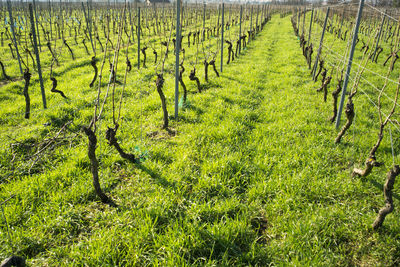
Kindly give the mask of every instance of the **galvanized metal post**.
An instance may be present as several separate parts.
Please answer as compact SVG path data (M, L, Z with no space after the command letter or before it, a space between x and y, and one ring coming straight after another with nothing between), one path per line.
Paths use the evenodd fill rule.
M304 9L303 20L302 31L302 35L304 35L305 30L305 26L306 14L306 10L307 10L305 6Z
M251 6L251 11L250 20L250 24L249 31L250 29L250 34L248 38L248 42L249 44L251 40L251 36L250 36L252 33L252 24L253 18L252 20L253 16L253 6Z
M319 57L322 49L323 41L325 32L328 19L329 15L330 7L328 7L323 27L323 30L321 36L319 48L316 57L315 62L313 67L312 76L314 80L316 72L316 71L318 64Z
M220 71L223 72L223 52L224 44L223 46L224 42L224 3L222 3L221 21L221 58L220 67Z
M357 18L352 41L352 44L349 56L346 73L343 85L343 89L342 91L341 98L338 110L338 112L336 120L336 129L338 129L340 125L340 120L346 94L346 91L349 78L352 64L352 61L356 44L358 33L358 31L361 19L363 7L364 5L364 0L360 0L360 1Z
M314 11L312 7L311 14L310 23L309 30L309 34L307 44L308 46L310 43L310 41L312 30L313 17Z
M175 75L175 119L179 118L178 117L178 113L179 93L179 63L180 43L180 38L181 40L180 31L180 12L181 0L177 0L176 15L176 50Z
M140 69L140 7L138 7L137 12L137 41L138 49L137 51L138 69Z
M204 1L203 6L203 29L202 36L203 34L202 39L203 43L205 40L205 19L206 15L205 13L206 9L206 5Z
M36 25L37 36L38 38L39 49L41 52L41 47L40 34L38 26L38 18L36 10L36 5L35 0L33 0L33 6L35 15Z
M10 0L7 0L8 14L9 12L10 20L10 24L13 37L13 42L16 50L19 67L21 75L23 75L22 67L21 65L20 56L17 43L16 41L14 25L14 22L12 14L11 4Z
M51 17L52 19L51 13L52 5L50 0L48 1L49 7L49 19L50 29L50 33L49 42L51 42L52 38L52 21Z
M241 52L241 37L242 23L242 19L243 7L241 4L240 9L240 16L239 31L239 55Z
M39 79L41 90L43 106L45 109L47 108L46 99L43 81L41 67L39 54L36 35L35 29L35 25L33 11L32 5L33 4L29 3L29 10L30 16L31 28L34 46L34 50L36 55L36 62L38 69Z

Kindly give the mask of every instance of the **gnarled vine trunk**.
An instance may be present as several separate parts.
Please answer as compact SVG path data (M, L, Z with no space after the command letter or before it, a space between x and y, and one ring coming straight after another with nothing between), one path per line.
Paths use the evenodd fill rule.
M2 62L0 60L0 66L2 71L3 77L7 80L11 80L11 79L6 73L5 68Z
M133 154L127 153L121 148L116 138L116 134L118 127L118 125L117 124L115 128L108 128L106 132L106 140L108 141L108 145L113 146L117 150L121 157L130 161L131 162L135 163L135 157Z
M186 103L187 97L187 89L185 83L183 81L183 74L185 70L184 66L182 65L184 64L180 64L181 68L179 74L179 81L183 89L183 103Z
M29 119L30 115L30 98L28 90L29 86L30 78L31 78L31 74L29 71L29 69L26 69L23 76L25 81L25 84L23 92L25 99L26 106L25 107L25 118L28 119Z
M161 73L162 74L157 74L156 85L157 91L160 97L162 104L163 113L163 117L164 123L162 128L164 129L168 128L169 124L168 117L168 113L166 105L166 99L164 94L162 90L164 83L163 74Z
M332 124L335 120L337 115L337 103L339 95L342 90L342 77L341 77L338 82L336 90L332 92L333 104L333 114L331 118L329 119Z
M394 209L393 196L392 190L393 190L396 177L400 174L400 168L397 164L388 172L387 177L384 187L385 206L379 210L378 216L377 217L372 225L373 229L377 229L382 226L383 223L387 215L391 213Z
M202 90L201 89L200 81L199 80L197 76L196 78L196 69L194 68L191 72L189 76L189 79L193 81L197 81L196 82L198 88L198 92L201 93Z
M215 73L217 77L219 77L219 73L216 67L215 63L215 59L212 60L208 63L212 66Z
M92 87L93 87L94 84L97 78L98 74L98 69L96 65L96 59L94 55L91 60L91 65L93 68L95 73L93 78L89 86Z
M205 81L208 82L208 70L209 64L206 59L205 61L204 59L205 74Z
M62 97L67 99L67 98L63 92L59 90L56 89L57 85L57 80L53 77L49 78L51 79L53 83L52 87L51 92L58 93L62 96Z
M354 109L354 105L351 99L350 97L346 106L345 112L347 120L346 123L341 130L335 140L336 145L337 144L340 143L341 139L346 132L350 127L353 122L353 121L355 114Z
M93 180L92 180L95 191L97 195L101 200L104 203L110 203L111 201L110 199L102 190L99 182L98 169L99 164L95 154L97 143L97 138L94 132L89 128L83 127L83 131L84 131L88 138L88 155L91 165L91 171Z

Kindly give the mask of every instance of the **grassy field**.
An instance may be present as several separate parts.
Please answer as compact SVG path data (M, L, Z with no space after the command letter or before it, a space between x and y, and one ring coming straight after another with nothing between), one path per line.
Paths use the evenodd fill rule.
M61 81L61 88L75 87L74 97L84 96L86 101L72 101L34 115L30 121L7 117L7 110L2 110L0 165L3 177L0 186L0 200L16 195L3 207L11 230L14 247L9 243L4 222L0 219L0 259L13 253L26 257L32 266L130 266L157 265L166 266L199 265L237 266L246 265L302 265L319 266L342 265L398 265L400 257L400 233L399 210L388 216L381 230L373 232L371 225L379 208L383 205L382 185L392 161L390 142L386 134L377 156L387 165L377 169L366 179L351 178L353 166L361 166L376 139L378 128L377 114L365 98L358 98L357 108L366 112L367 116L358 118L340 145L335 145L336 130L327 120L331 114L331 98L324 104L321 94L314 92L319 84L312 82L297 38L293 33L289 17L274 16L264 29L237 60L225 68L220 79L210 72L211 80L203 94L196 93L195 84L189 83L189 104L180 111L180 120L171 122L172 134L161 129L162 117L159 98L155 90L154 75L150 69L145 69L129 78L118 139L126 150L146 154L146 160L136 165L120 159L115 150L108 146L104 138L106 127L112 125L111 109L107 108L100 126L97 154L100 162L100 180L105 191L118 206L114 208L99 202L92 188L87 151L87 138L79 131L81 124L89 122L93 110L85 107L95 99L96 92L81 82L92 78L88 67L87 73L80 71L81 79ZM29 177L24 150L15 152L14 168L10 175L10 144L18 142L27 144L52 136L69 120L73 120L68 132L71 138L35 165ZM168 74L165 86L170 114L173 109L173 77ZM16 98L19 84L3 86L2 98ZM22 110L23 97L18 95ZM396 195L395 206L400 198Z

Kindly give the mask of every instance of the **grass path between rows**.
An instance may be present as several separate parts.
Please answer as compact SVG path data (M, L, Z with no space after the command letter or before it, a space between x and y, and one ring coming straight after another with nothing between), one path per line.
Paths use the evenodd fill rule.
M54 171L10 183L1 191L1 195L16 193L20 197L7 206L17 251L28 258L30 263L37 266L133 266L153 265L168 266L195 265L239 266L244 265L292 265L301 266L362 265L400 265L400 228L398 208L388 217L384 228L378 232L371 231L370 226L383 200L379 184L383 183L385 170L376 173L368 180L352 179L349 174L354 162L361 162L369 146L359 141L356 147L353 133L345 137L342 145L333 145L336 130L327 121L331 111L330 102L323 103L322 96L315 92L317 85L312 82L288 17L274 16L241 56L225 68L221 78L212 80L213 86L200 94L191 93L189 97L190 105L181 111L179 121L172 121L172 127L179 133L173 137L160 135L145 138L150 157L139 165L132 165L119 159L113 150L104 145L99 148L101 163L101 179L106 192L118 205L117 209L98 203L92 191L85 144L79 147ZM161 124L161 113L156 96L151 104L127 103L125 108L133 112L124 115L126 120L125 129L120 136L124 147L133 150L140 127L148 132ZM146 114L143 126L138 126L136 119L142 112ZM1 255L6 256L9 245L3 241ZM369 131L366 126L358 125L357 132Z

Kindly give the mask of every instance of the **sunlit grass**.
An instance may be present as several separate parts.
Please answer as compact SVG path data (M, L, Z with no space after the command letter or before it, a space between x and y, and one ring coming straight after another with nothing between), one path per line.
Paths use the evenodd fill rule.
M25 256L33 266L73 266L157 265L166 266L197 265L239 266L244 265L397 265L400 252L398 208L388 217L382 230L374 233L370 227L378 209L383 203L381 185L391 162L390 143L386 137L379 151L379 159L388 163L385 167L375 170L366 180L354 179L349 175L354 163L361 164L376 135L371 126L359 119L340 145L334 145L335 129L327 120L331 113L331 102L323 103L321 95L315 92L317 85L312 82L288 17L274 16L262 32L231 65L227 66L219 79L210 71L211 86L201 94L197 93L194 83L185 78L189 91L189 105L180 111L179 120L171 120L171 127L178 133L174 137L161 130L162 116L159 98L155 90L153 69L134 70L129 74L118 138L125 150L133 152L137 149L148 153L148 158L140 164L125 162L105 141L105 128L112 125L112 111L108 104L99 126L97 154L100 162L100 178L103 189L119 206L114 208L99 202L92 188L86 136L78 132L80 126L89 123L97 90L87 87L92 77L90 66L80 69L76 75L64 75L59 78L59 88L71 98L68 102L56 95L49 97L49 103L57 102L57 108L34 113L29 121L2 117L0 166L2 170L1 199L16 195L4 208L10 226L16 254ZM79 133L70 148L66 146L56 149L52 158L42 163L45 169L28 176L22 158L16 159L14 172L9 166L11 137L22 143L29 138L40 140L48 134L52 136L67 120L73 120L70 135ZM12 248L8 241L5 224L0 219L0 258L11 255ZM174 81L172 74L166 74L165 90L169 113L173 114ZM362 97L358 102L367 116L374 116L375 112ZM9 102L1 114L16 112ZM20 82L2 87L9 91L18 84L24 85ZM40 109L39 92L35 92L36 104ZM19 99L18 109L23 113L23 99ZM13 92L9 98L23 98ZM148 136L156 130L158 135ZM204 82L202 70L199 77Z

